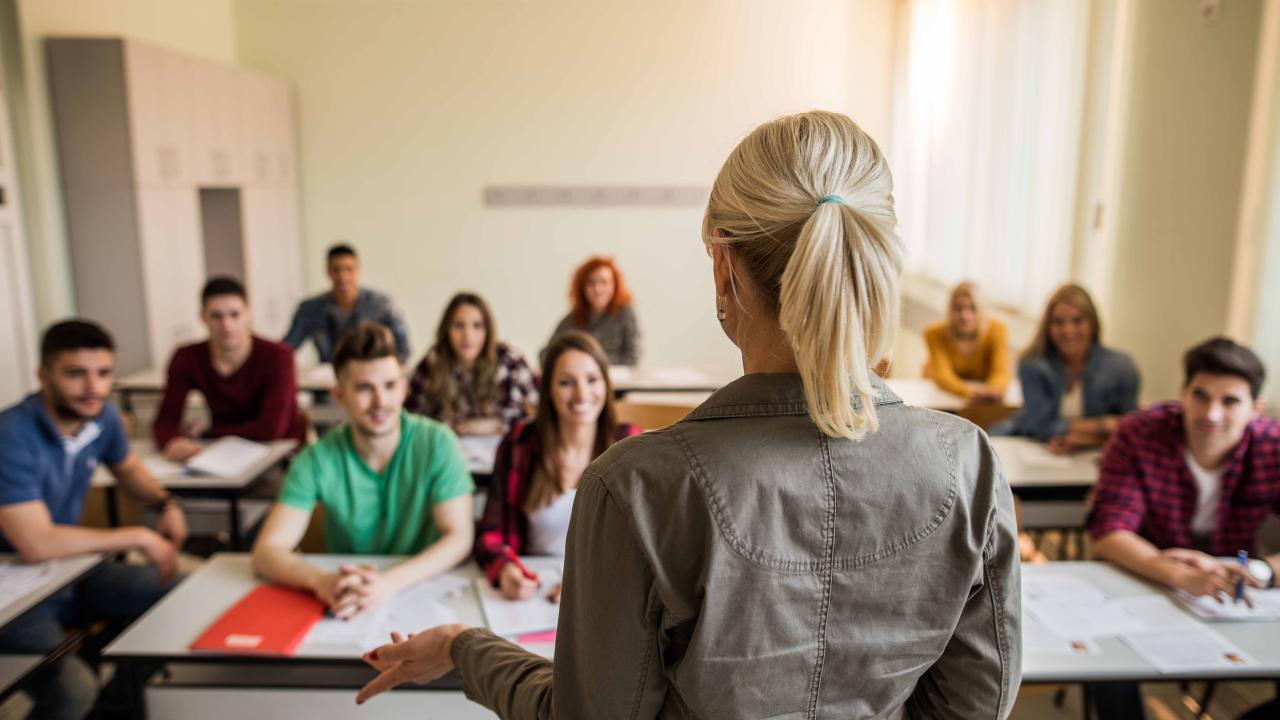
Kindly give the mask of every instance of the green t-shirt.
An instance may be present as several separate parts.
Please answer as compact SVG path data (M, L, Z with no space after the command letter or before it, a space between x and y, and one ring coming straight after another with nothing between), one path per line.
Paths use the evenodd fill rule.
M401 440L390 462L381 473L375 473L356 452L348 425L339 426L297 456L287 473L279 497L279 502L310 512L318 501L325 509L326 545L330 553L393 555L414 555L438 540L441 534L432 514L433 506L473 492L473 481L453 432L440 422L401 411Z

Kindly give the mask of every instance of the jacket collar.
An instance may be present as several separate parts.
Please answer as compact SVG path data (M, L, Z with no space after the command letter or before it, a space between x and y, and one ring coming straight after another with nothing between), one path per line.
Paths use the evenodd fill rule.
M786 415L803 415L809 412L799 374L749 374L741 377L720 389L687 416L687 420L698 420L753 416ZM871 377L875 405L902 404L902 400L891 391L883 380L873 373ZM854 407L860 406L860 400L854 397Z

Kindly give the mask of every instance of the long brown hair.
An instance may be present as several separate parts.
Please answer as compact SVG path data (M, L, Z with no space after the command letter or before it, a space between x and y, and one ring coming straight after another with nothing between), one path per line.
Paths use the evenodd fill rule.
M496 382L498 362L495 321L488 305L479 295L468 292L459 292L448 302L436 332L435 344L430 352L434 355L426 385L428 396L436 398L440 405L440 420L446 423L454 419L459 398L464 391L470 391L474 408L482 416L494 415L497 411L499 389ZM481 313L485 327L485 340L480 353L469 370L469 388L465 389L459 386L455 377L455 369L461 362L449 339L449 330L455 314L464 305L474 306Z
M1067 284L1058 288L1049 298L1034 338L1022 355L1022 359L1040 359L1059 354L1051 339L1050 330L1053 308L1059 304L1066 304L1082 312L1090 322L1092 330L1091 337L1093 345L1100 345L1101 327L1096 307L1088 292L1082 287L1076 284Z
M615 285L614 293L606 310L606 314L612 314L631 304L632 298L628 287L613 258L597 256L590 258L575 270L570 287L571 315L577 325L585 328L590 317L591 308L586 298L585 289L588 277L596 270L604 266L612 272Z
M599 368L605 385L605 401L597 420L592 459L598 457L615 441L618 425L607 356L596 339L587 333L576 331L568 331L556 337L543 353L539 402L534 424L539 442L541 458L532 478L523 505L525 512L530 512L546 505L563 492L563 479L554 459L562 443L559 431L559 418L551 392L557 363L566 352L575 350L590 355Z

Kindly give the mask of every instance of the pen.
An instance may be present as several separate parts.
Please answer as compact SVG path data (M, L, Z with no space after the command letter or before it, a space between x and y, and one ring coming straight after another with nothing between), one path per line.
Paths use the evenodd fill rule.
M515 553L509 545L503 545L502 550L503 554L522 572L526 579L533 581L538 581L538 575L532 571L520 561L519 557Z
M1242 577L1237 582L1234 599L1234 603L1239 603L1244 597L1244 581ZM1248 564L1248 553L1244 550L1239 550L1237 555L1239 567L1243 570L1247 570Z

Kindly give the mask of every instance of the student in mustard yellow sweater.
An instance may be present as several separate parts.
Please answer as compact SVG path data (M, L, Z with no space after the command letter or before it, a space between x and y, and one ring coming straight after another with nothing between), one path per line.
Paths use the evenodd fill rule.
M940 388L975 402L1001 400L1010 381L1011 371L1006 327L1001 321L984 316L974 283L965 282L955 286L950 296L947 320L935 323L926 328L924 335L929 357L924 374L933 379Z

